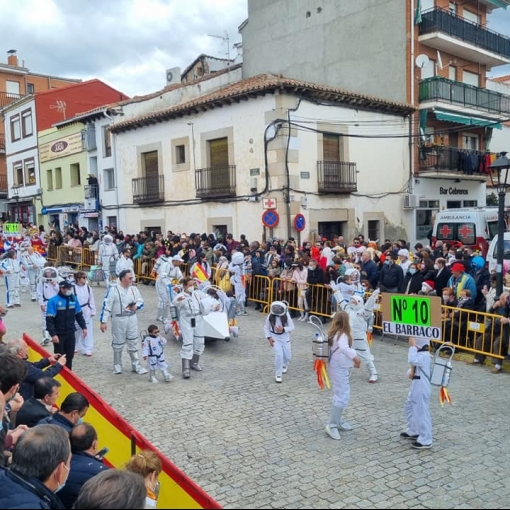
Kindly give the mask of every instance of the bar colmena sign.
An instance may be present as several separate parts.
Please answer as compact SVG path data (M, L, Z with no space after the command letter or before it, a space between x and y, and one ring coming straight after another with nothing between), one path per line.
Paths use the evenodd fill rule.
M39 157L41 163L80 152L83 150L83 142L81 133L76 133L60 139L41 144L39 148Z

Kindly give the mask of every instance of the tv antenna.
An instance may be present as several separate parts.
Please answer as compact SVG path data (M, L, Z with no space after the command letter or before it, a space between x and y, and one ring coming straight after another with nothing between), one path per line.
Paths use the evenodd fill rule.
M217 38L222 40L222 45L226 43L227 45L227 52L223 54L226 54L230 65L230 38L228 33L225 29L225 31L224 35L206 34L210 37Z

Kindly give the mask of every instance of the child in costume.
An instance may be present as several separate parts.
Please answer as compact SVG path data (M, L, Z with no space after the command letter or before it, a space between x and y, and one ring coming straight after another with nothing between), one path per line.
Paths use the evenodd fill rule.
M144 360L147 361L147 367L149 370L149 381L152 383L157 383L159 382L156 376L156 370L160 369L163 374L165 382L169 382L173 377L168 371L168 366L165 361L164 352L164 346L167 342L165 338L159 335L158 325L150 325L148 328L148 334L142 339L142 355Z

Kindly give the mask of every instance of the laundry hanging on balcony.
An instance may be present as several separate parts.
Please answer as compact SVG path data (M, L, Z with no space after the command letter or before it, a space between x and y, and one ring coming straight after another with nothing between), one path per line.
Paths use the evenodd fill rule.
M443 121L457 123L465 125L469 125L479 127L490 127L498 129L502 129L502 124L486 119L479 118L470 116L466 116L449 112L435 110L434 113L437 119Z

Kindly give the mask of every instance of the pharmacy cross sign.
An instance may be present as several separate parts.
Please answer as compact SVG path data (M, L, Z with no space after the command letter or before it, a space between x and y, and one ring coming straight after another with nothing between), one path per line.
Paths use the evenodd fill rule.
M263 200L263 205L265 209L275 209L276 207L276 200L272 198L267 198Z
M465 223L458 231L460 235L462 238L466 238L471 235L473 234L473 229L467 225Z
M440 229L440 232L443 238L448 238L453 231L447 226L449 225L443 225L445 226Z

